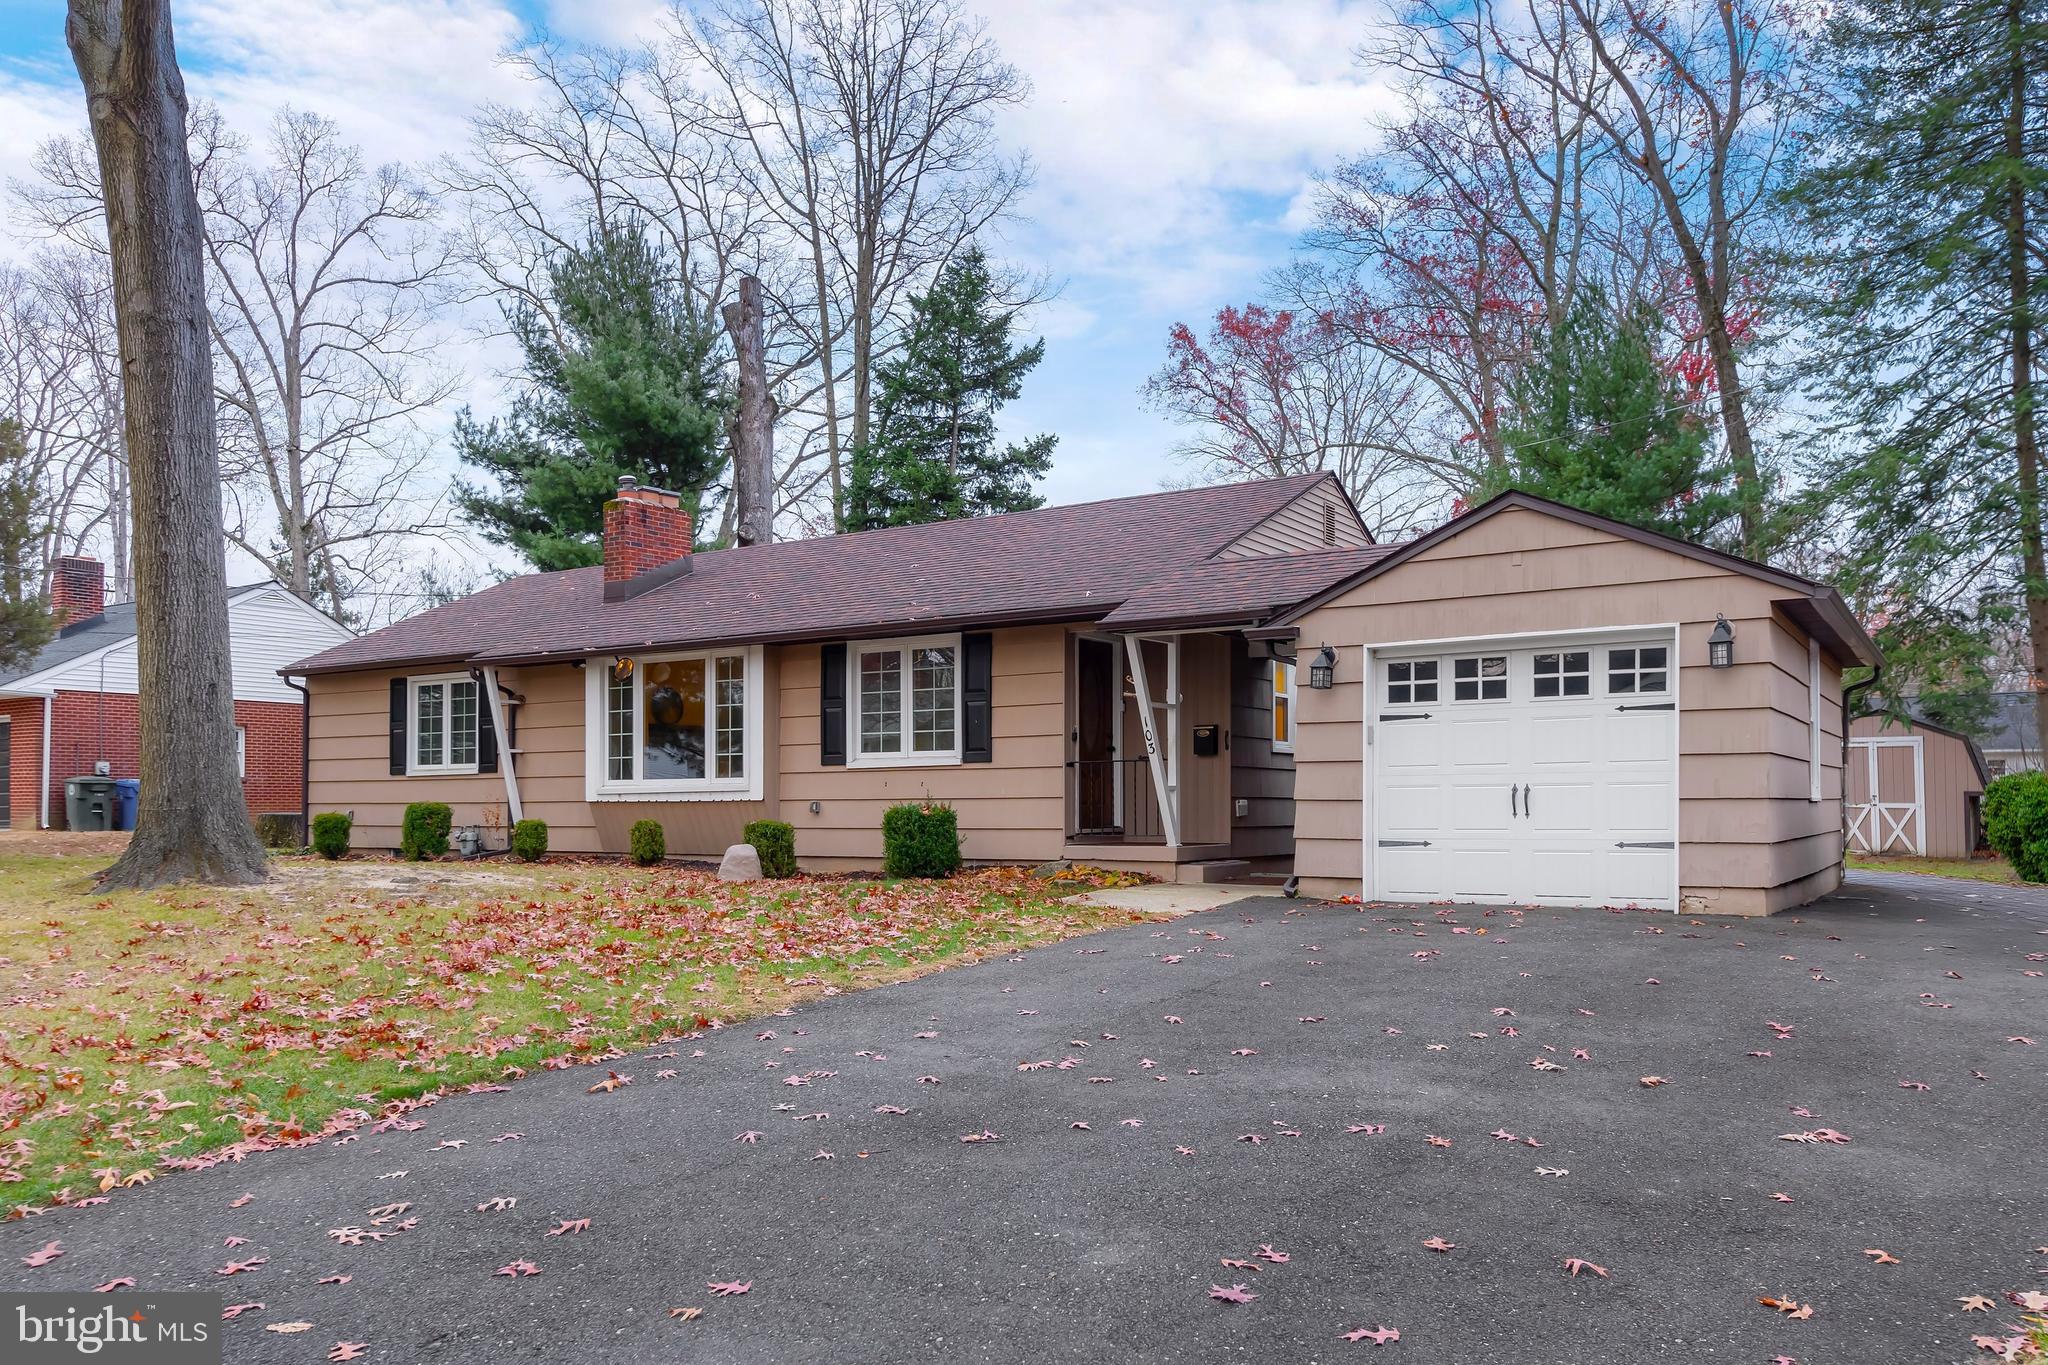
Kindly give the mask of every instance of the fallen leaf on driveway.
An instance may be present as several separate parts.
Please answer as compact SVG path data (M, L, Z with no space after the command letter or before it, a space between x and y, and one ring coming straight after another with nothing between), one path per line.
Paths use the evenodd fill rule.
M1579 1257L1570 1257L1563 1260L1563 1265L1575 1279L1582 1271L1588 1271L1601 1278L1609 1278L1609 1273L1606 1268Z
M1370 1338L1377 1346L1400 1340L1400 1330L1379 1325L1372 1329L1357 1329L1341 1334L1343 1339L1354 1342Z
M1446 1253L1455 1248L1457 1244L1449 1242L1439 1236L1434 1235L1422 1242L1426 1248L1439 1253Z
M710 1293L720 1296L733 1296L747 1294L751 1288L751 1281L734 1281L732 1282L707 1282L707 1288Z
M1251 1291L1243 1283L1227 1287L1213 1284L1208 1295L1212 1299L1235 1304L1246 1304L1257 1298L1257 1294Z
M592 1220L586 1217L578 1219L561 1219L557 1226L542 1235L550 1237L581 1233L588 1230Z
M352 1275L340 1274L320 1278L317 1283L321 1285L341 1285L349 1283L352 1279Z
M131 1277L121 1277L94 1287L94 1292L107 1293L122 1289L135 1287L136 1281Z
M1271 1244L1262 1244L1256 1254L1257 1258L1275 1264L1284 1264L1289 1262L1291 1258L1289 1253L1277 1251Z
M542 1269L537 1264L521 1259L501 1267L493 1272L494 1276L506 1276L511 1277L534 1276L542 1273Z
M22 1258L23 1264L33 1269L48 1265L64 1254L60 1241L52 1240L36 1251Z
M1876 1248L1868 1248L1863 1251L1864 1255L1873 1258L1873 1263L1877 1265L1896 1265L1901 1263L1899 1259L1882 1249Z
M367 1349L367 1343L338 1341L327 1353L326 1359L331 1362L343 1362L358 1359Z
M1983 1311L1988 1312L1994 1305L1994 1300L1986 1296L1978 1294L1968 1295L1957 1299L1965 1312Z
M1639 1077L1639 1084L1645 1088L1655 1088L1669 1083L1668 1079L1657 1075Z
M214 1273L224 1276L231 1276L242 1273L248 1273L267 1263L267 1257L258 1257L245 1261L231 1261L227 1266L217 1269Z
M669 1318L687 1321L692 1321L702 1316L703 1310L697 1307L685 1307L671 1308L668 1312Z
M223 1307L222 1318L231 1320L246 1312L263 1310L266 1306L263 1302L247 1302Z
M264 1330L275 1333L284 1334L297 1334L310 1330L314 1324L308 1322L299 1321L292 1322L269 1324L265 1326Z

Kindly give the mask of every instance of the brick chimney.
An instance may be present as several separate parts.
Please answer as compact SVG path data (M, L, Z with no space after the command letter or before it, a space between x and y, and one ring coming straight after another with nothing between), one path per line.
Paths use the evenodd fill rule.
M640 485L632 475L620 476L616 497L605 504L603 533L604 599L609 602L629 599L689 572L693 527L691 514L682 510L678 494Z
M100 615L105 606L104 568L100 561L88 557L64 556L53 559L51 566L50 607L58 626Z

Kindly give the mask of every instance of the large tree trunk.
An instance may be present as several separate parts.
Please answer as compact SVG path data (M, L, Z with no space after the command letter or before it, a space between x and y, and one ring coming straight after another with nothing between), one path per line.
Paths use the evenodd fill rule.
M2006 191L2011 384L2019 509L2019 535L2030 654L2030 682L2035 694L2039 733L2048 737L2048 554L2045 550L2040 480L2040 454L2033 402L2032 319L2026 185L2018 170L2026 161L2027 64L2021 0L2008 0L2007 19L2010 45L2009 107L2005 124L2005 152L2014 171L2007 176Z
M70 0L66 36L86 93L102 178L124 388L124 422L133 510L133 551L137 608L141 801L137 832L122 857L102 878L102 886L144 888L188 880L237 885L264 879L266 858L247 817L236 762L219 472L200 218L187 152L185 95L174 52L168 0Z
M746 275L740 278L737 303L724 304L722 314L736 351L738 374L738 404L731 423L734 495L736 506L735 542L741 545L764 544L772 540L772 461L775 403L768 387L761 288L757 277Z

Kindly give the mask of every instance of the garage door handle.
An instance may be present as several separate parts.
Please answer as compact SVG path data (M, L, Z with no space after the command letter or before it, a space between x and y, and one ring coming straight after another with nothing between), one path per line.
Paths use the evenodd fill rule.
M1432 713L1381 713L1378 718L1381 722L1388 722L1432 718Z
M1428 847L1432 844L1427 840L1390 840L1382 839L1377 841L1377 846L1383 848L1422 847Z
M1531 789L1528 784L1524 784L1522 790L1522 814L1524 818L1530 817L1533 813L1531 798Z
M1515 784L1510 784L1511 817L1518 815L1517 804L1518 796Z
M1670 702L1662 703L1634 704L1623 704L1616 707L1618 712L1637 711L1669 711L1675 709L1675 703Z
M1614 846L1619 849L1637 848L1658 849L1675 849L1675 843L1671 841L1631 842L1626 841L1618 841Z

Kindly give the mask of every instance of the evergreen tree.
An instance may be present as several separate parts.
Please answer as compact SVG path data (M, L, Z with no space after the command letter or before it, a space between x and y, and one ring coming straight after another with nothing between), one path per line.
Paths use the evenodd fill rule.
M1707 435L1700 421L1688 412L1681 387L1660 362L1651 344L1652 320L1642 306L1618 317L1599 287L1582 286L1567 313L1512 389L1512 416L1500 435L1505 458L1477 492L1483 497L1514 487L1635 526L1699 542L1738 509L1724 469L1710 464Z
M1014 313L997 299L986 259L979 247L971 246L943 272L928 294L914 298L910 331L903 353L881 366L872 440L855 450L844 526L850 531L1025 510L1044 503L1031 485L1048 471L1057 437L1049 435L997 448L996 412L1019 394L1023 378L1044 357L1043 339L1019 349L1010 336Z
M0 419L0 670L23 668L50 638L54 628L46 597L31 591L36 556L40 548L42 532L36 486L28 466L28 451L17 424L12 419Z
M1854 606L1874 623L1888 662L1881 689L1891 709L1937 697L1951 710L1991 686L1982 663L2002 622L2023 619L2044 728L2048 718L2048 602L2037 381L2042 319L2040 240L2048 215L2048 30L2040 0L1858 0L1839 12L1817 70L1835 75L1817 122L1823 133L1794 195L1817 239L1812 331L1825 362L1823 403L1846 415L1812 464L1813 483L1840 526L1845 559L1837 576Z
M460 507L490 541L516 549L543 571L599 563L603 504L614 495L621 474L680 494L684 506L701 516L706 496L716 491L727 456L722 429L729 400L716 351L717 335L695 314L666 253L635 227L600 229L580 248L565 252L548 267L553 321L526 307L508 318L524 356L525 387L505 417L480 424L465 410L456 421L456 443L463 462L492 476L496 489L462 484L457 494Z

